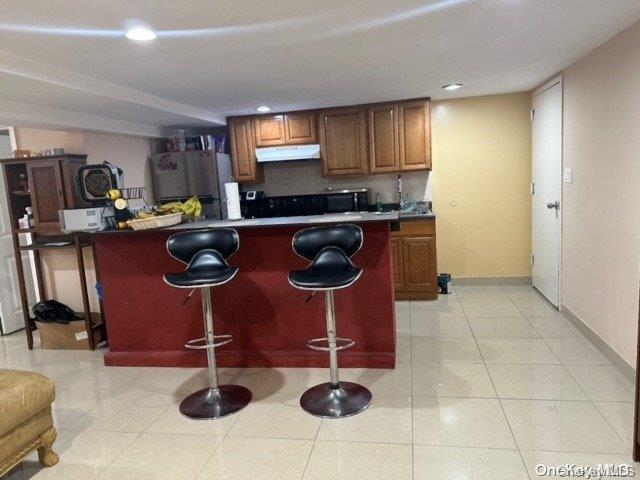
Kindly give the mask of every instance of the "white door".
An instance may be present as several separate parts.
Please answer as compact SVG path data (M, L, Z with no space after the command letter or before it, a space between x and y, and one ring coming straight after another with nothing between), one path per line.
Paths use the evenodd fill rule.
M10 333L24 327L24 323L23 318L17 279L16 267L12 241L10 220L6 200L3 174L0 168L0 318L3 334Z
M533 286L558 308L560 301L561 230L562 168L562 82L560 78L551 82L535 92L533 97L532 130L533 166L533 269L532 274Z

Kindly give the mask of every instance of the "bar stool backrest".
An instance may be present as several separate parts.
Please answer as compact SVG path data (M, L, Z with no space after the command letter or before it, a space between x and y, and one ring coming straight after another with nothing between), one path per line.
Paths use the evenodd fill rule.
M296 254L310 261L314 260L320 251L328 247L335 247L340 249L349 257L353 256L362 246L363 242L363 234L362 230L359 226L351 224L342 224L329 226L313 227L302 230L295 234L292 241L292 246Z
M239 237L236 230L229 228L216 228L181 232L173 235L167 240L167 250L172 257L186 264L188 264L199 251L207 249L216 251L226 260L234 254L235 254L239 247Z

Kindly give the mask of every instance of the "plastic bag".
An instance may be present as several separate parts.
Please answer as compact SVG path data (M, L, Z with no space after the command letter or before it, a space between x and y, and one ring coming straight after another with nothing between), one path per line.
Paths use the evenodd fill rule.
M37 303L34 307L34 314L37 321L43 322L60 323L67 324L71 321L84 318L77 314L70 308L68 306L54 300L45 300Z

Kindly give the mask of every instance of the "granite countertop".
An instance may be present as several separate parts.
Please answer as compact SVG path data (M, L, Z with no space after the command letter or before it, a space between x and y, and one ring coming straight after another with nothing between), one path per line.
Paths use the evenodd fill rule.
M371 212L361 212L342 214L331 214L267 218L233 220L208 220L185 223L166 228L169 230L179 230L205 228L232 227L234 228L251 227L274 227L294 225L312 225L353 222L354 223L376 222L387 221L385 222L397 221L399 218L397 210L390 212L379 213Z
M398 217L398 221L417 220L432 220L436 218L435 214L431 212L431 213L422 214L413 212L401 212Z

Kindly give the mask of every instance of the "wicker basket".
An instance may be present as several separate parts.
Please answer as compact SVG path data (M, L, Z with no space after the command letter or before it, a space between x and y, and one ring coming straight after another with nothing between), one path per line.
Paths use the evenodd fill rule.
M134 230L142 230L162 228L179 224L182 220L182 213L174 213L171 214L143 219L130 220L126 222L128 226Z

